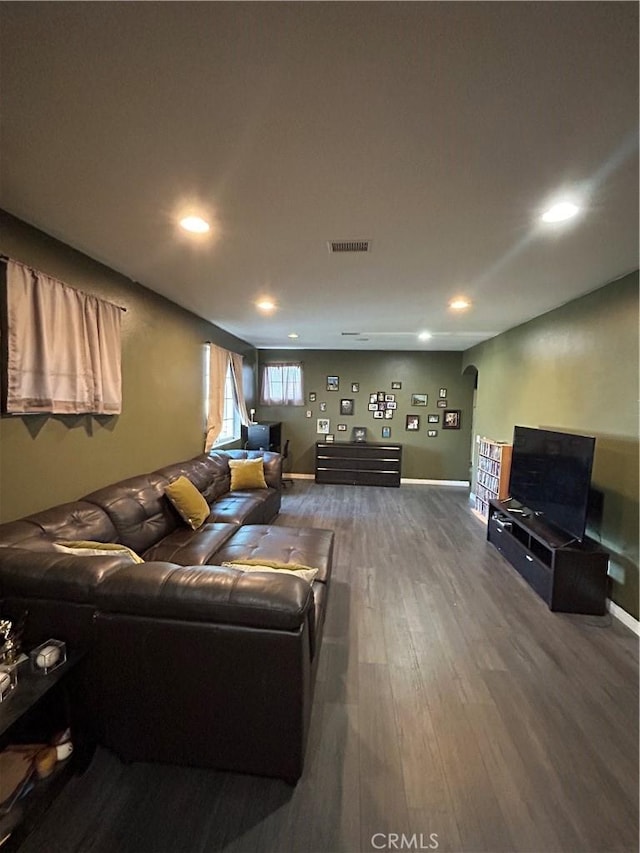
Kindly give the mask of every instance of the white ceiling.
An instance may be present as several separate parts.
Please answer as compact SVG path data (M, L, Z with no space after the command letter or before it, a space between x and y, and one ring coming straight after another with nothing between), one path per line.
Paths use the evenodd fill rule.
M260 348L292 345L287 333L298 332L302 348L461 350L596 288L638 266L638 4L631 2L349 2L345 3L9 2L0 3L1 207ZM579 195L585 207L580 218L562 226L540 226L539 213L564 191ZM194 239L178 233L176 220L188 207L203 211L215 225L213 237ZM370 255L329 255L328 239L371 239ZM268 293L279 308L268 318L258 315L253 300ZM448 300L459 293L472 299L472 308L460 316L448 310ZM426 344L415 339L421 329L434 333Z

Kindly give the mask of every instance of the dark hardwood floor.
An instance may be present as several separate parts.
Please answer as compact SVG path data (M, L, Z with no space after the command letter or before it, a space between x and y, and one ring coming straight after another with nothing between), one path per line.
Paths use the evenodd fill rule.
M197 769L137 764L126 766L101 749L84 775L71 780L21 853L209 853L355 853L378 850L503 851L638 851L638 639L614 619L552 613L486 541L483 524L470 513L466 489L410 485L395 489L320 485L298 479L285 493L279 525L330 527L337 532L335 569L317 683L305 774L294 789L279 781Z

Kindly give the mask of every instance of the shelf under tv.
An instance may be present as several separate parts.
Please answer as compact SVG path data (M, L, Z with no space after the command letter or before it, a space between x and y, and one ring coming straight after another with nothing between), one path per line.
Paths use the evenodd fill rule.
M586 537L582 542L572 541L567 543L567 535L556 530L534 515L524 515L510 510L508 501L490 500L487 538L528 583L546 602L551 610L598 615L606 612L608 552L596 542Z

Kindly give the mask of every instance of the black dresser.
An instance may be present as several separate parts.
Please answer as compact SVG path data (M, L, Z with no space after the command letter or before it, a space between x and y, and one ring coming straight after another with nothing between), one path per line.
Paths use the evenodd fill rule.
M397 444L364 442L316 442L315 479L317 483L385 486L392 487L400 487L402 446Z

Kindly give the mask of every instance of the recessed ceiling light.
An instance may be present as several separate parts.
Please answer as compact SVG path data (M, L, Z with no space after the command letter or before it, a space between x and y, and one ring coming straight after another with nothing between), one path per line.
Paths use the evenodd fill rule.
M276 306L274 302L271 299L266 298L256 301L256 307L262 311L268 313L274 310Z
M208 232L210 228L209 223L200 217L194 215L190 215L181 219L179 224L183 229L192 233L202 234Z
M299 337L300 336L296 333L291 333L287 336L291 339L298 339Z
M565 201L556 204L543 213L541 217L543 221L552 223L566 220L573 217L578 213L580 208L576 205L570 202Z
M424 332L419 333L418 338L420 341L424 341L429 339L432 337L431 333L427 331L422 331Z
M456 297L449 302L449 307L454 310L458 311L463 310L469 308L471 303L466 298L462 297Z

